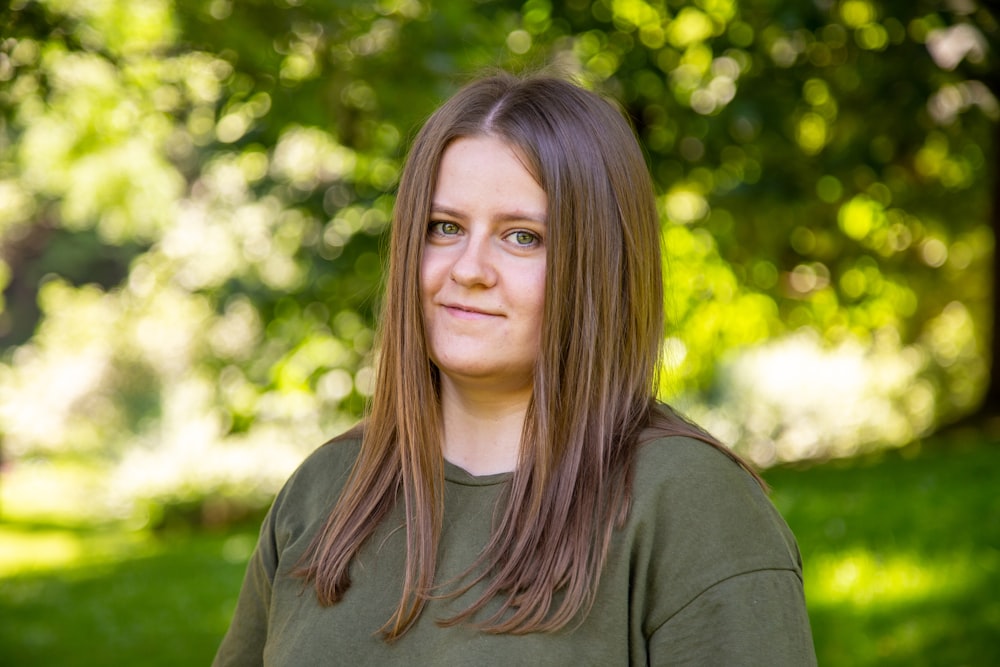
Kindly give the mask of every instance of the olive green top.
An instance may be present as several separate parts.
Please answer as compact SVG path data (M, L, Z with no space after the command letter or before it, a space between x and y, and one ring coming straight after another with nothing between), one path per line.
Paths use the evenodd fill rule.
M360 448L357 440L336 440L321 447L306 460L281 490L264 522L257 547L250 560L232 623L216 655L214 665L623 665L815 665L815 656L804 602L799 553L792 533L755 481L732 460L710 445L683 438L666 438L641 445L634 473L633 503L625 526L616 530L593 609L579 625L554 633L490 636L467 624L443 629L434 621L464 608L483 589L474 588L460 598L430 601L415 625L399 640L389 645L376 634L398 605L404 572L405 532L400 508L393 512L361 549L351 566L351 586L341 602L325 609L317 601L315 589L289 574L328 516ZM476 476L447 463L443 531L438 553L438 582L450 581L467 570L488 540L497 499L511 474Z

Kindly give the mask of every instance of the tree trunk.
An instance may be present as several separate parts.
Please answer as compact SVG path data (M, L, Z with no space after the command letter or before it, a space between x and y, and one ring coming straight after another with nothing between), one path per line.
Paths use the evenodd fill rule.
M977 421L984 422L1000 418L1000 373L996 364L1000 358L1000 336L997 332L998 314L1000 314L1000 272L997 268L997 245L1000 240L1000 121L996 121L994 125L991 159L993 172L991 178L993 183L991 209L989 213L994 242L993 247L991 309L991 322L988 333L988 385L980 405L974 414ZM1000 97L1000 79L991 76L990 87L995 97Z

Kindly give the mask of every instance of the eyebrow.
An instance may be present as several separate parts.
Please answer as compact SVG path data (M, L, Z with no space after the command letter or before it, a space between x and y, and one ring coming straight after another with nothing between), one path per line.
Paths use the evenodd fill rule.
M546 225L546 217L545 213L534 213L519 209L503 212L494 219L501 222L528 221L543 225ZM431 214L443 214L463 221L466 217L461 211L440 204L432 203L431 210Z

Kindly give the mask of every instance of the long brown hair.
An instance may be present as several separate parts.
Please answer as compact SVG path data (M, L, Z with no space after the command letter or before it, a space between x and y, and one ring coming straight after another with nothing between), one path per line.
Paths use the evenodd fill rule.
M490 135L505 141L517 150L548 197L545 313L532 396L525 420L518 463L489 541L455 595L485 581L485 592L458 616L440 621L448 625L471 620L495 597L502 603L498 612L478 621L483 631L517 633L557 630L588 613L614 530L628 515L633 459L640 440L671 434L692 436L721 447L712 437L652 400L664 325L658 217L647 166L630 126L619 111L601 97L556 77L499 74L466 85L431 116L416 138L401 177L392 223L388 276L382 316L375 392L362 430L361 452L340 498L300 563L297 574L314 583L321 604L338 603L350 585L348 569L353 557L396 503L405 503L407 552L403 591L397 609L381 630L388 641L398 638L415 622L427 600L435 595L435 567L442 517L444 485L438 371L429 360L419 294L419 270L440 160L447 146L459 137Z

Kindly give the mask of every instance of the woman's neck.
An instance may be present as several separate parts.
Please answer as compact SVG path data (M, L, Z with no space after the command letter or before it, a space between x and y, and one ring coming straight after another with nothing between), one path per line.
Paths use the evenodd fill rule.
M442 447L444 458L450 462L477 476L513 471L517 464L525 416L531 395L531 387L519 392L500 393L456 385L446 377L442 377L441 388L442 417L444 430Z

